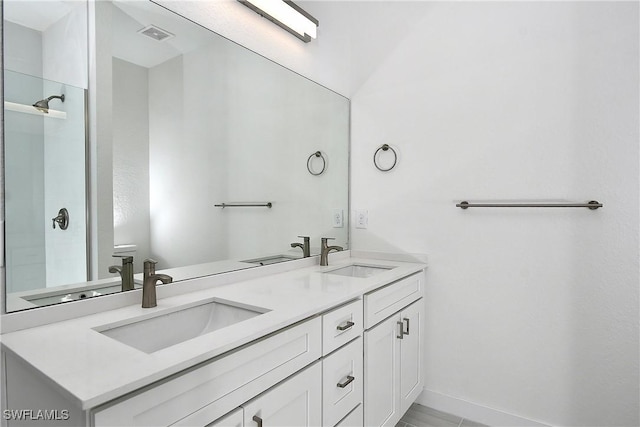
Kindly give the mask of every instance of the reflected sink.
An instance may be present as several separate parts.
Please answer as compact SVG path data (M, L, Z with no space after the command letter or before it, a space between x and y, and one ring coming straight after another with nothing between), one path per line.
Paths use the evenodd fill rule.
M283 255L277 255L273 256L241 261L244 262L251 263L261 265L267 265L294 260L301 259L298 257L289 256Z
M152 353L213 331L235 324L262 314L270 310L226 301L216 301L204 303L128 324L115 326L109 325L96 329L101 333L113 339L147 353Z
M81 300L98 296L121 292L121 284L99 287L95 287L88 289L82 289L75 291L68 289L52 293L47 292L40 295L22 297L26 300L38 306L44 306L64 302ZM135 287L140 289L140 285L136 283Z
M352 277L367 278L382 272L392 269L396 267L380 266L376 266L355 264L329 271L325 271L324 273L329 274L333 274Z

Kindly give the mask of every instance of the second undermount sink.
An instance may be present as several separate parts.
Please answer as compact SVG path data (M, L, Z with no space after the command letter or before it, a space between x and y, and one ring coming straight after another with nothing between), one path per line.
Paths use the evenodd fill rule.
M352 277L367 278L391 269L396 268L391 266L376 266L368 265L355 264L336 269L324 272L327 274L335 274L339 275Z
M101 333L113 339L147 353L152 353L219 329L229 326L265 313L270 310L232 302L215 300L163 314L150 318L122 325L109 325L96 329Z

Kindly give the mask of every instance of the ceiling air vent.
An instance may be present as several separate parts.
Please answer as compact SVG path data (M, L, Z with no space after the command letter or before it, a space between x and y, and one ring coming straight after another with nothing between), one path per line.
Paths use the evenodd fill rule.
M154 25L150 25L138 31L141 34L149 37L157 41L165 41L169 39L174 37L174 34L173 34Z

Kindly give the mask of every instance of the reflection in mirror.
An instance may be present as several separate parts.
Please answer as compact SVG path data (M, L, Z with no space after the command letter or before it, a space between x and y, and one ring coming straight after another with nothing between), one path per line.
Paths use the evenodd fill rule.
M13 102L29 106L52 95L65 94L65 99L51 98L50 109L66 113L66 123L76 123L81 149L72 162L61 149L54 151L83 172L73 172L71 167L48 154L20 154L30 159L29 167L43 176L43 186L23 194L12 221L9 180L30 186L18 172L11 172L10 144L13 133L34 136L34 126L23 123L27 114L5 112L6 203L7 301L8 311L97 296L122 290L123 260L133 256L134 284L125 288L140 287L143 259L157 259L157 271L179 280L298 259L304 256L303 236L310 236L310 255L319 254L320 237L335 237L337 245L348 247L348 152L349 100L149 1L95 2L95 14L89 13L95 32L95 45L90 45L97 70L95 82L84 105L84 80L77 95L72 94L77 87L56 75L62 86L50 87L40 82L41 91L28 100L16 98ZM57 186L60 191L83 196L74 207L46 185L47 161L51 159L53 171L62 168L79 189ZM25 43L21 38L7 34L15 24L26 28L45 46L53 42L45 31L12 21L5 1L4 43ZM70 140L59 129L46 124L55 120L41 112L33 118L43 124L43 142L31 143L39 152L52 145L47 139ZM90 198L85 198L84 121L85 111L93 112L94 123L90 123ZM5 51L5 94L21 92L8 76L12 72L43 81L50 76L12 66ZM89 212L89 263L83 229L77 229L87 207ZM64 206L69 211L69 228L63 231L53 219ZM36 271L30 267L18 268L32 261L41 265L27 282L20 271ZM14 250L23 257L10 268L9 252ZM37 258L24 253L28 241ZM48 236L69 238L56 244ZM15 162L18 171L27 174L25 167ZM66 46L76 54L78 46ZM33 56L51 57L34 51ZM24 229L33 234L27 240ZM53 265L69 276L56 272Z

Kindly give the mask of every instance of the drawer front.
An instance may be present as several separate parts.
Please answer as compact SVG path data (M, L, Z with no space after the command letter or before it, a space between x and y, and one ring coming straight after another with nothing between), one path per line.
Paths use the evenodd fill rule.
M423 296L424 290L424 273L420 272L365 295L364 299L365 329L368 329Z
M326 355L360 335L363 329L363 304L362 300L358 300L328 312L322 316L323 326L323 355Z
M317 427L321 426L322 410L321 382L322 370L320 361L289 378L243 405L245 415L244 420L246 427L282 427L286 426L297 427Z
M335 426L336 427L362 427L364 424L363 405L361 404Z
M206 425L239 406L249 398L258 394L321 357L321 319L318 317L241 348L230 355L221 357L113 405L94 412L94 426L121 426Z
M354 341L322 360L323 374L323 425L330 427L335 425L360 403L363 399L363 341L361 336Z

